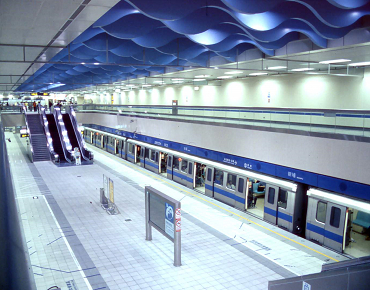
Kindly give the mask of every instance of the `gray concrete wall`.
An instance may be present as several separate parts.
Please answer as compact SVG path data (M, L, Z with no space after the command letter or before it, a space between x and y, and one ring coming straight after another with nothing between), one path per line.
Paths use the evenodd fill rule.
M95 113L77 113L78 123L88 123L101 125L113 128L119 128L123 130L173 141L223 152L271 163L339 178L366 184L370 184L370 143L305 136L283 133L261 131L252 129L228 128L220 126L161 120L147 119Z
M12 113L3 113L5 114L1 114L1 118L3 126L4 127L10 127L21 126L25 126L24 114Z

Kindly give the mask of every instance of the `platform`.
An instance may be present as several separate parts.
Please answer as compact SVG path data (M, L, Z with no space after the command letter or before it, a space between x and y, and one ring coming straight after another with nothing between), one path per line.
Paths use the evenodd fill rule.
M6 133L6 138L11 138L7 145L21 222L23 228L37 288L42 290L56 285L64 289L173 289L267 289L267 281L319 272L323 263L334 262L349 259L344 256L298 237L263 221L205 196L94 147L88 147L93 151L95 158L94 164L85 166L57 167L51 162L30 163L26 153L25 139L20 139L17 134ZM182 267L173 267L173 244L153 229L153 241L145 241L145 215L144 188L147 184L181 201L182 207ZM99 192L103 184L103 173L114 181L115 193L115 202L120 211L120 215L109 215L100 207Z

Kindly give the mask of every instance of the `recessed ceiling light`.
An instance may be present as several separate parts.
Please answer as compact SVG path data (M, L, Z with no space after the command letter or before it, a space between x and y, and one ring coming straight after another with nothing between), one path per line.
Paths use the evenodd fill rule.
M207 79L202 78L204 79L194 79L193 81L197 82L200 81L205 81Z
M370 62L359 62L357 63L352 63L348 65L350 66L366 66L370 65Z
M313 68L299 68L295 69L290 70L292 71L310 71L315 69Z
M185 79L181 78L174 78L170 80L174 81L182 81Z
M346 59L338 59L334 60L330 60L322 61L318 62L321 64L329 64L340 63L349 62L352 60Z
M99 63L94 63L94 65L99 65Z
M80 64L84 65L86 63L83 62Z
M253 76L257 76L262 75L266 75L269 73L264 73L260 72L262 73L252 73L248 75Z
M153 85L147 84L143 84L142 87L151 87Z
M173 81L173 84L178 84L185 83L183 81Z
M135 85L129 84L125 86L129 87L135 87Z
M220 76L216 78L220 79L228 79L233 77L231 76Z
M194 76L194 78L206 78L211 76L209 75L196 75L198 76Z
M225 74L233 74L231 75L236 74L241 74L244 72L242 71L228 71L230 72L225 72Z
M164 83L164 81L154 81L154 83Z
M284 66L276 66L272 67L267 67L268 70L274 70L281 69L285 69L288 67Z

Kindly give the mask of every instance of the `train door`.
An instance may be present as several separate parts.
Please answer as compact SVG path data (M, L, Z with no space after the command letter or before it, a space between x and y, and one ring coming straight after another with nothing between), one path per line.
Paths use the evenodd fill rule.
M345 235L346 223L348 216L347 208L346 207L322 200L318 200L313 198L309 198L308 203L306 226L306 237L307 239L316 241L321 244L337 251L342 252L345 245Z
M267 196L265 196L264 207L264 212L263 219L267 221L272 223L276 225L277 223L277 205L278 199L279 187L274 186L266 184L266 190Z
M347 217L347 207L339 205L328 202L327 205L326 221L325 226L325 230L324 245L337 251L342 252L344 249L345 232Z
M224 172L222 170L216 169L215 168L214 187L214 198L222 202L231 206L235 207L235 197L236 179L236 175Z
M206 165L198 163L194 163L193 182L193 188L194 188L198 191L205 193L205 179L206 169Z
M101 134L100 143L100 148L104 149L105 148L105 144L104 139L105 141L104 137L106 136L102 135Z
M134 160L135 164L141 165L140 163L141 159L140 161L140 156L141 146L139 145L134 145Z
M291 232L293 231L293 219L295 202L295 198L296 194L280 188L279 191L277 205L277 225L281 227L286 229Z
M140 162L140 166L144 168L146 168L146 164L145 155L146 152L150 150L149 149L142 146L138 154L139 154Z
M246 210L247 208L247 198L246 194L247 180L246 178L241 176L237 176L236 188L235 195L235 207L241 210Z
M185 172L185 176L186 186L192 189L194 188L193 185L194 181L193 176L195 170L194 169L194 162L192 161L188 161L187 170Z
M120 155L120 153L121 149L120 151L121 144L120 140L115 139L114 146L114 154L116 155Z
M133 163L135 163L135 145L131 143L127 142L127 160Z
M214 168L210 167L207 167L205 183L205 195L213 198L214 196Z
M173 170L172 166L173 162L173 155L171 155L169 154L167 158L167 178L171 180L173 180Z
M167 159L168 157L166 153L160 152L159 155L159 161L160 159L159 166L159 173L165 176L167 176Z

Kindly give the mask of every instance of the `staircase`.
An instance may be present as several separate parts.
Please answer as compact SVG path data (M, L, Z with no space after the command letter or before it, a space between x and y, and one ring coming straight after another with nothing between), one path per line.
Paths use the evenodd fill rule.
M26 116L31 138L30 138L33 150L33 162L43 161L47 161L50 160L50 155L49 150L47 146L47 142L43 127L40 120L40 116L37 114L26 114Z

